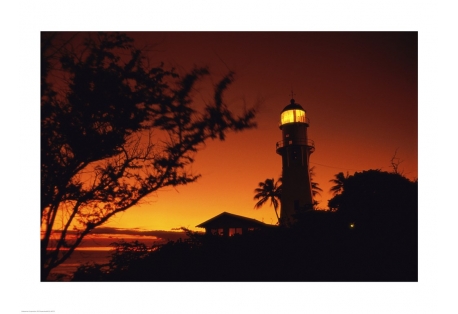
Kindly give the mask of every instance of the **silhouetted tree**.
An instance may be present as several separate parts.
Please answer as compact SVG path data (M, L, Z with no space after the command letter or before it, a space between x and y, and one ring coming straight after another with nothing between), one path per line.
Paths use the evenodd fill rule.
M314 197L317 195L321 195L320 192L324 191L319 187L319 183L313 181L313 177L315 176L315 171L314 173L315 166L314 166L309 169L311 184L312 192L312 196ZM316 202L315 202L316 204L318 203Z
M368 170L361 172L357 172L353 175L346 178L343 184L342 192L329 201L329 207L337 208L340 215L346 217L350 221L357 221L364 224L371 228L376 225L383 229L389 226L404 224L410 221L410 225L416 224L415 218L417 213L418 199L418 186L417 182L413 182L399 174L380 171L381 170ZM407 228L410 226L405 226L402 228Z
M281 191L282 187L280 178L276 183L273 179L267 179L263 182L259 182L258 187L254 191L255 193L254 200L258 200L254 207L257 209L263 206L266 202L270 200L270 205L273 205L278 222L279 222L278 207L280 203L281 197Z
M343 223L352 228L359 234L360 246L368 251L367 258L380 272L387 271L394 277L401 278L413 278L417 277L418 217L418 182L412 181L397 173L384 172L379 170L369 170L358 172L345 179L342 192L329 201L329 208L337 208L336 214Z
M399 169L399 165L404 161L397 157L397 153L398 149L396 149L394 154L390 161L391 165L391 166L393 169L393 173L403 175L403 171L400 171Z
M67 259L90 231L108 221L113 215L122 212L135 205L147 195L164 187L182 185L196 181L200 177L189 169L199 148L208 139L225 139L227 131L240 131L254 126L254 109L249 109L239 116L234 116L223 100L223 93L234 79L234 73L228 73L214 87L213 100L203 104L195 104L192 92L194 86L210 73L207 68L197 68L180 78L173 70L165 70L162 64L153 67L141 50L134 47L132 38L120 33L87 33L82 36L75 33L45 33L41 35L41 278L45 281L51 270Z
M329 180L329 182L336 184L332 187L331 186L330 192L332 192L334 196L341 193L343 190L344 183L346 179L347 179L349 175L347 171L347 173L345 176L343 172L338 172L340 173L336 174L334 179Z

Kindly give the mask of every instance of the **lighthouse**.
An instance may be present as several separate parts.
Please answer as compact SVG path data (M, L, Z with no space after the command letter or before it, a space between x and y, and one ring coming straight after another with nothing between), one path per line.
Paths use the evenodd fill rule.
M282 132L282 140L276 143L276 152L282 156L282 184L280 221L285 225L294 221L293 213L300 208L312 208L313 204L313 200L309 168L309 159L315 148L313 141L309 140L307 134L307 129L309 125L309 120L306 115L306 111L292 98L290 102L281 112L279 128Z

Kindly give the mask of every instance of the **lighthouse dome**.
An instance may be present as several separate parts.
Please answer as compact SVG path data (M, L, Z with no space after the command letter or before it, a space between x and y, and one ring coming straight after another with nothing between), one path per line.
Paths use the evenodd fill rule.
M292 98L290 104L287 105L282 111L282 113L289 110L300 110L305 111L300 104L295 103L295 100L293 99Z
M296 103L294 99L291 99L291 102L283 109L281 113L281 117L280 126L289 123L303 123L307 124L306 113L306 112L302 107L302 106Z

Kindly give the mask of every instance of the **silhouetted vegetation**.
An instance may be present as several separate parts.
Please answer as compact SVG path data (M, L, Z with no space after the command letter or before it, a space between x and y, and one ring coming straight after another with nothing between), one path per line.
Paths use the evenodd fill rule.
M137 243L138 250L128 250L128 258L121 258L126 252L117 250L111 262L103 268L98 265L85 265L76 272L73 280L78 281L283 281L418 281L417 234L417 182L412 182L398 174L369 170L348 177L343 184L342 192L329 202L335 202L337 211L318 211L307 208L300 209L295 215L296 223L289 228L281 226L230 237L225 237L200 234L188 231L188 239L168 243L145 252L144 248Z
M343 172L340 172L336 174L334 179L329 180L329 182L334 183L334 185L335 186L331 187L330 192L332 192L334 196L339 194L343 191L343 187L346 179L347 179L349 175L347 171L347 173L345 176Z
M309 169L311 183L312 195L314 197L317 195L321 195L321 193L320 192L324 191L319 187L319 183L313 181L314 175L315 177L315 171L314 173L315 166L314 166ZM314 206L315 205L319 204L315 201L314 204L315 202Z
M262 207L266 202L270 200L270 205L274 205L274 209L277 219L277 224L280 220L278 213L278 209L281 201L281 192L282 190L281 177L276 183L273 178L271 179L267 179L263 182L259 182L258 187L254 191L255 193L254 200L258 200L254 207L254 208L258 209Z
M229 73L216 82L211 100L195 104L193 91L195 86L209 74L208 68L196 68L180 78L173 70L166 70L162 64L153 62L139 49L135 47L131 38L121 33L52 33L44 32L41 36L41 279L45 280L51 270L67 259L90 231L106 222L114 215L134 206L147 195L164 187L182 185L196 181L200 175L191 171L189 167L194 161L194 155L205 141L212 139L224 140L227 132L243 130L254 126L254 110L250 109L238 116L233 115L223 100L223 94L234 79L234 73Z

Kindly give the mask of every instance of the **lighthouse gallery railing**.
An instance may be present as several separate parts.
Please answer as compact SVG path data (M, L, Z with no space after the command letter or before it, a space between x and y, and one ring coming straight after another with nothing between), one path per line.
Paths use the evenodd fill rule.
M286 143L282 140L276 143L276 149L277 151L282 148L286 146L294 145L309 146L307 147L313 151L315 149L315 145L313 140L294 140L290 139L292 140L287 140Z

